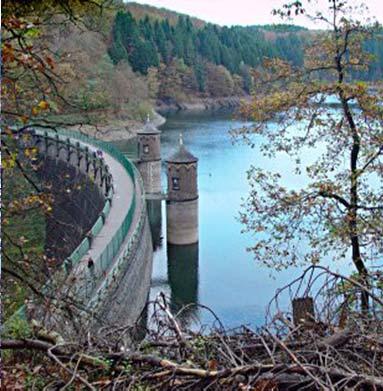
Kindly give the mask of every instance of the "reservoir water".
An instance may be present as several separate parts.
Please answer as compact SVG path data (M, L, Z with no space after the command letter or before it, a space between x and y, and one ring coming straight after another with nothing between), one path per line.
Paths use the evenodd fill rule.
M277 272L269 269L257 262L246 249L254 243L251 235L241 233L243 227L238 220L241 205L249 190L246 175L247 171L251 165L280 172L286 185L290 187L300 187L306 180L300 176L294 174L294 163L288 156L279 156L275 159L266 158L259 151L259 144L256 139L254 149L244 143L234 143L229 131L249 124L234 119L231 113L178 113L168 116L167 121L162 127L161 142L163 164L162 169L162 186L166 191L165 160L177 147L180 133L183 134L184 144L198 159L199 213L199 245L183 246L171 246L166 244L166 227L165 202L153 201L148 203L155 246L152 282L150 296L152 300L161 290L170 298L173 311L179 310L181 306L193 303L199 303L212 309L226 327L230 328L242 325L259 326L264 323L266 307L276 290L300 274L302 270L298 268ZM195 321L204 324L211 323L213 317L209 312L198 307L191 306L181 315L184 321L190 323ZM281 304L286 307L288 296Z

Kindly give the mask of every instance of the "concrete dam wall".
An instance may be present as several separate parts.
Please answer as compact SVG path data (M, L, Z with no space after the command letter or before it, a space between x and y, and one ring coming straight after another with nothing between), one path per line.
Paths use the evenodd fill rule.
M41 155L37 172L43 185L44 192L49 192L53 198L52 212L46 215L46 232L45 253L49 259L55 258L57 264L61 264L75 249L81 242L83 238L89 232L99 216L105 204L105 195L98 185L92 181L90 177L65 161L48 156Z
M44 287L45 291L56 298L55 315L49 314L48 323L61 324L66 319L61 306L57 305L63 297L73 299L76 303L74 316L94 328L110 323L122 322L127 323L134 323L145 306L150 286L153 255L153 248L145 201L145 193L141 176L136 168L119 151L108 144L98 140L91 139L83 135L65 131L57 133L36 130L32 132L34 145L38 146L40 157L39 175L56 197L51 215L48 219L48 238L46 246L50 256L57 257L62 263L62 267ZM28 305L19 310L18 314L27 318L31 315L36 315L36 306Z

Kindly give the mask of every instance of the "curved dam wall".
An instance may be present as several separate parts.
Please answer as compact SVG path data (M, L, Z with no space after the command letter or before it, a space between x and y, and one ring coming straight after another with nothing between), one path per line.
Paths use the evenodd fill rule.
M80 243L85 235L87 235L98 218L104 206L106 198L104 193L98 184L97 184L88 176L64 160L57 159L49 156L41 155L37 173L42 181L45 193L49 191L53 198L52 211L46 215L46 232L45 253L49 259L54 258L60 265L75 249Z
M129 247L129 243L124 244L116 269L120 276L118 284L109 283L108 293L99 310L96 309L99 324L111 323L118 324L132 324L137 320L146 304L149 292L152 272L153 248L148 216L147 218L146 212L138 228L134 242L130 244L133 248L133 251L128 251ZM146 210L145 205L142 209Z
M57 193L63 193L58 199L57 210L52 213L50 227L55 227L63 220L73 226L68 233L64 233L62 227L52 234L47 247L64 259L63 267L46 286L59 299L64 294L77 302L76 316L96 327L110 323L134 323L141 313L147 301L150 285L153 255L153 248L145 201L145 195L142 179L136 168L116 149L106 143L67 131L56 133L37 130L33 134L34 143L39 149L41 156L40 173L45 182L55 182L53 187ZM67 255L69 247L59 246L59 240L74 235L80 242L72 252ZM76 188L67 192L66 184ZM55 314L55 320L62 321L59 314ZM56 284L59 279L64 284Z

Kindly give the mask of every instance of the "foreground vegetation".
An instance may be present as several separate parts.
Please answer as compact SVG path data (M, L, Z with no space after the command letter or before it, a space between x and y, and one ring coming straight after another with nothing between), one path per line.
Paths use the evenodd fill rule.
M33 293L34 287L32 281L38 285L44 281L42 275L47 266L44 261L46 230L45 213L49 213L48 203L44 204L49 198L48 192L41 198L36 194L36 190L32 184L39 183L35 171L26 168L23 172L17 167L17 163L22 164L22 158L20 153L19 160L15 161L15 156L8 156L11 148L8 143L2 146L5 150L5 156L3 156L2 197L3 204L2 215L2 282L1 286L2 302L2 317L3 321L7 320ZM34 156L33 151L27 150L27 155Z
M3 329L1 347L4 351L4 383L7 388L56 389L84 388L93 389L254 389L258 390L293 389L383 389L382 346L382 278L380 273L382 254L382 197L378 190L382 179L382 92L378 89L372 93L367 83L354 78L369 75L371 57L361 49L382 31L347 18L347 2L332 0L329 4L334 17L330 32L316 35L319 47L309 48L304 58L272 58L255 64L245 58L256 49L235 46L250 32L241 28L225 29L176 16L174 24L144 18L137 22L120 3L120 14L115 8L103 10L104 1L20 1L7 2L4 11L3 74L4 114L2 139L4 178L20 178L29 185L27 192L15 185L4 199L5 218L2 255L11 262L13 270L2 269L13 285L15 274L26 276L18 280L22 299L27 291L30 277L41 277L36 270L54 268L53 260L42 255L43 219L53 206L50 192L40 187L32 174L37 152L26 147L27 130L35 125L52 129L75 125L82 131L86 123L97 130L100 122L113 116L123 119L142 119L157 99L176 99L189 88L197 94L216 96L245 93L256 87L253 103L243 107L243 114L255 121L251 131L267 139L265 153L286 152L297 158L297 173L301 168L298 152L302 146L313 147L326 143L328 148L321 159L304 168L312 182L307 189L292 192L280 185L278 173L273 175L254 169L248 174L253 186L242 220L256 237L253 251L258 261L277 268L305 263L318 264L327 256L352 260L358 273L353 279L318 266L310 266L301 278L285 288L298 293L292 299L309 299L315 295L316 312L309 305L298 317L284 312L278 307L270 308L269 321L263 329L255 331L245 327L227 332L218 322L214 330L186 330L170 312L163 294L153 304L149 331L123 325L106 325L95 332L76 318L78 333L68 333L70 322L59 333L39 323L38 316L29 322L16 318ZM280 33L287 40L304 31L278 26L252 30L256 37L271 31L274 40ZM341 106L341 114L326 110L323 99L337 95ZM156 28L168 35L163 54L153 32ZM298 121L305 127L301 134L289 135L289 125ZM305 12L301 2L294 2L282 10ZM300 243L309 242L309 249L300 260ZM262 83L249 86L247 75L254 76ZM33 284L35 296L44 298L44 292ZM378 188L371 186L370 176L378 180ZM117 58L114 45L120 49L123 57ZM24 232L21 221L31 224ZM247 128L240 135L250 136ZM213 37L214 43L204 42Z
M382 267L383 245L383 207L381 189L383 178L382 166L383 162L383 90L378 88L372 92L366 83L360 80L354 80L353 75L367 70L372 61L368 53L363 47L364 42L377 36L376 25L353 18L359 9L345 2L335 0L330 2L328 8L307 17L311 19L315 17L327 25L328 31L316 37L312 47L306 49L303 67L295 67L284 60L267 60L267 70L257 79L256 93L251 103L243 106L243 114L254 121L254 126L240 130L238 134L248 139L251 134L262 136L263 143L261 148L266 156L274 156L279 153L284 153L291 157L296 164L295 173L307 176L306 185L293 189L284 187L280 172L270 172L254 165L248 173L251 190L241 216L242 220L248 231L255 234L254 244L250 249L257 261L274 268L339 261L345 263L350 260L367 288L369 274L373 269ZM298 2L279 12L282 16L294 11L299 14L306 12L305 3ZM326 99L335 98L339 105L335 108L326 104ZM361 301L364 309L368 310L368 296L362 294ZM305 153L311 156L302 164Z
M352 302L345 300L345 287L348 295L359 295L365 288L356 280L348 278L319 267L310 267L296 280L281 290L279 294L295 291L297 295L291 297L296 302L310 300L310 295L315 293L316 311L300 311L299 315L282 312L278 305L278 295L270 304L268 321L262 329L256 330L244 326L234 330L224 330L217 317L214 325L209 331L205 328L190 330L184 328L178 318L182 313L172 316L164 295L159 295L155 302L149 304L150 318L148 331L140 326L118 325L101 328L95 333L86 329L73 340L64 340L59 334L48 332L36 324L33 330L18 325L2 342L1 347L8 354L4 368L5 386L14 389L18 387L33 389L146 390L293 390L383 390L383 370L382 321L383 299L375 290L378 279L371 279L371 285L375 289L367 291L372 299L372 311L368 317L363 317ZM317 280L322 280L322 286L314 287Z

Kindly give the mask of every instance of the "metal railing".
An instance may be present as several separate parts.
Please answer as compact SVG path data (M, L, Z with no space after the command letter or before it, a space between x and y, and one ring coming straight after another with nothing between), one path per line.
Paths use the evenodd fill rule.
M109 293L111 287L115 285L116 277L124 268L124 263L128 263L134 255L142 236L142 234L146 220L146 214L144 185L142 179L136 167L132 165L136 180L139 186L141 198L140 203L140 208L138 222L134 230L129 237L129 241L125 247L123 252L113 265L109 272L101 282L94 292L94 285L92 290L93 294L88 303L88 311L97 311L100 305Z
M109 278L105 275L119 251L121 246L124 241L132 223L136 208L136 178L139 184L141 193L144 198L143 184L140 176L136 174L136 168L117 148L110 144L81 133L68 130L60 130L60 132L35 129L35 134L42 137L47 137L52 139L56 142L62 142L69 143L74 147L78 148L78 143L73 144L71 140L81 141L92 146L97 148L101 153L105 152L111 156L121 164L132 180L133 184L133 195L132 202L121 224L106 247L100 255L94 262L99 265L101 271L99 280L104 277L106 279L99 286L97 297L100 298L100 288L108 287L109 283ZM110 211L113 188L109 192L103 209L100 215L90 230L91 235L84 238L81 242L68 258L64 261L63 266L67 274L83 258L90 248L91 244L91 237L98 234L101 230L104 224L105 218ZM136 228L132 234L132 239L128 244L126 252L130 251L143 224L143 209L141 209L140 217ZM26 308L23 304L11 317L7 323L16 316L26 319ZM100 281L93 281L98 284L92 284L95 289ZM88 292L87 296L91 295L94 292Z

